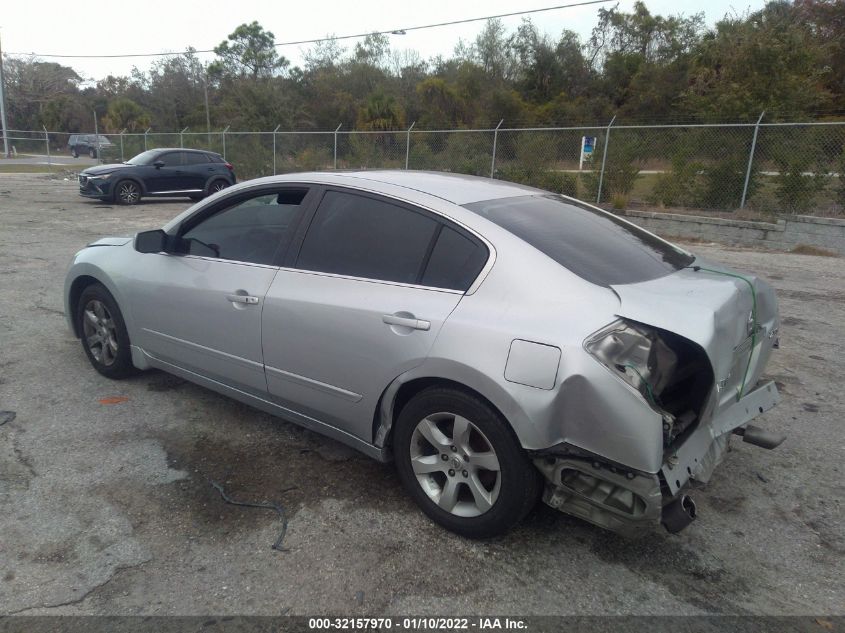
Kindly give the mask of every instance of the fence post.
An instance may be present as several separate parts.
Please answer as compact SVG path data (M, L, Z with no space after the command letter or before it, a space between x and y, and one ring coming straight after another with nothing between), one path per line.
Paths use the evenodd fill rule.
M273 165L273 175L276 175L276 134L280 127L281 124L277 125L272 134Z
M124 157L124 133L126 132L126 128L123 128L119 134L120 138L120 146L121 158L121 162L124 162L125 158Z
M226 160L226 134L230 127L230 125L227 125L225 129L222 132L222 155L224 160Z
M504 120L502 119L495 128L494 133L492 152L491 170L490 179L494 178L496 157L497 143L497 139L498 131Z
M180 148L184 148L183 135L183 134L190 128L186 126L183 130L181 130L179 134L180 136Z
M96 145L96 154L97 162L100 163L102 159L101 146L100 142L100 138L98 130L98 123L97 119L96 110L91 110L94 114L94 122Z
M616 115L614 115L606 128L606 132L604 148L603 152L602 163L598 185L597 190L596 204L598 205L600 202L602 188L609 142L609 136L611 127L615 121Z
M752 167L758 134L760 123L765 114L765 109L760 115L755 125L750 152L746 175L740 206L740 209L744 209L745 205Z
M406 149L405 166L405 170L409 170L409 163L410 141L410 134L415 125L415 120L408 129L406 133Z
M337 127L334 132L334 169L337 170L337 146L338 132L343 124L341 122Z
M47 157L48 165L51 165L51 157L49 143L49 138L48 133L45 126L42 125L42 129L44 130L46 150L47 152Z
M147 141L147 136L149 132L151 129L151 127L148 127L144 132L144 149L146 152L148 148Z

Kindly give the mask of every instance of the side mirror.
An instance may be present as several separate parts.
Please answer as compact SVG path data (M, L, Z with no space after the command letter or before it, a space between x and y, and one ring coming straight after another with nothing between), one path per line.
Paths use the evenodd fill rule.
M141 253L155 253L166 252L167 242L168 235L161 229L140 232L136 235L134 244L135 250Z
M160 160L158 160L154 162L153 165L156 169L159 169L165 166L165 165L164 161Z

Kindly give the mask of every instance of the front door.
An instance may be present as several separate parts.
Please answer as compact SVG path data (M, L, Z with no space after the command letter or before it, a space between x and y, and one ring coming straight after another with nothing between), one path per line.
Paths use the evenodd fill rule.
M276 258L282 255L299 220L306 189L290 193L264 189L258 194L234 194L188 218L179 232L184 254L143 254L135 275L137 286L132 296L139 334L137 344L157 359L254 394L266 394L261 337L261 316L266 294L277 272Z
M186 172L183 166L183 152L173 151L162 154L155 159L164 163L161 167L149 166L149 175L145 177L147 191L151 193L161 193L183 191L189 188Z

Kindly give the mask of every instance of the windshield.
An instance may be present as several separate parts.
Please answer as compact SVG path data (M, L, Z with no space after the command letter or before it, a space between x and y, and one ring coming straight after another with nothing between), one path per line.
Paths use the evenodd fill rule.
M649 233L606 212L554 195L542 195L499 199L467 204L466 208L497 224L539 250L575 274L592 283L603 286L641 282L667 275L689 265L695 257Z
M135 165L151 165L158 153L156 150L149 150L137 155L131 159L125 162L126 164Z

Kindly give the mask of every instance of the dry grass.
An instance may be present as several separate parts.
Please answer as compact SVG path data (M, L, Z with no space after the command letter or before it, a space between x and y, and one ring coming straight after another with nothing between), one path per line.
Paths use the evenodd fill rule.
M811 245L799 244L789 251L794 254L810 255L828 257L840 257L840 255L836 252L820 248Z

